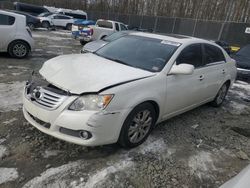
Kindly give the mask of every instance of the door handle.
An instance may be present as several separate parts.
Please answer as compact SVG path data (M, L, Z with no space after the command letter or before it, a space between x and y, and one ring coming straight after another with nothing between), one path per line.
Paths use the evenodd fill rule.
M201 81L204 79L204 75L200 75L199 78L200 82Z

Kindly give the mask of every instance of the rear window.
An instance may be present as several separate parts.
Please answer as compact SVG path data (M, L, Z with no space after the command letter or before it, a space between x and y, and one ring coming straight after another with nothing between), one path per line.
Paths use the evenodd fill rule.
M96 25L99 27L107 28L112 29L113 27L112 22L106 21L98 21Z
M65 15L70 16L76 19L82 19L86 20L86 15L77 14L73 13L65 13Z
M209 64L217 62L225 61L225 58L223 52L217 47L212 45L206 44L204 45L205 49L205 64Z
M15 22L15 17L5 15L1 14L0 15L0 25L13 25Z

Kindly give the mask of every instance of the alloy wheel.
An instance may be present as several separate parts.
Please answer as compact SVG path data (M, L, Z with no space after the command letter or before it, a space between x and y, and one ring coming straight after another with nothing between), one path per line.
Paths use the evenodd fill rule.
M149 132L153 122L153 119L150 111L148 110L143 110L145 111L141 111L135 115L132 121L128 131L128 137L130 142L133 143L137 143L141 141L147 134Z

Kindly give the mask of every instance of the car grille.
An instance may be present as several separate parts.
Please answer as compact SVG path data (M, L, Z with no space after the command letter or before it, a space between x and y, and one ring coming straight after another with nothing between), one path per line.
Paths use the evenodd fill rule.
M50 110L54 110L60 106L66 98L67 97L66 95L62 95L49 90L45 89L41 87L35 87L32 91L26 92L26 94L31 101L36 104L46 109Z

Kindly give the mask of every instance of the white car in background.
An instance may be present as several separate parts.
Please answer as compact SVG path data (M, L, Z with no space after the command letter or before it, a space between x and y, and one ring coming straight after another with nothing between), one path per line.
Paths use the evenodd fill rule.
M59 8L61 9L56 10L56 13L62 14L73 17L74 19L87 20L88 18L87 13L81 10L77 10L65 9Z
M23 112L26 120L42 132L63 140L77 144L88 146L104 145L118 142L124 147L133 147L137 146L145 141L156 124L177 115L209 102L214 106L220 106L223 102L230 86L234 83L237 71L234 60L219 46L206 40L182 36L167 36L144 33L136 33L117 39L93 53L89 53L59 56L45 62L37 75L27 82L23 99Z
M19 58L23 58L27 56L32 50L34 46L34 41L32 37L31 31L26 27L26 17L22 15L11 12L4 11L0 10L0 52L8 52L12 57Z
M48 14L48 16L37 17L39 18L42 25L42 27L47 28L49 28L53 26L62 27L68 30L71 30L72 25L74 22L75 21L73 17L64 15L62 14Z
M81 51L81 53L88 53L88 52L92 53L96 51L107 44L124 36L134 33L137 33L134 31L119 31L121 32L116 32L110 35L105 37L102 39L90 42L84 45Z
M116 32L123 31L124 31L128 30L127 26L124 24L123 23L114 21L108 20L99 19L94 26L87 28L91 30L91 35L84 35L80 37L80 40L87 42L91 41L100 40ZM82 41L81 43L83 43Z

